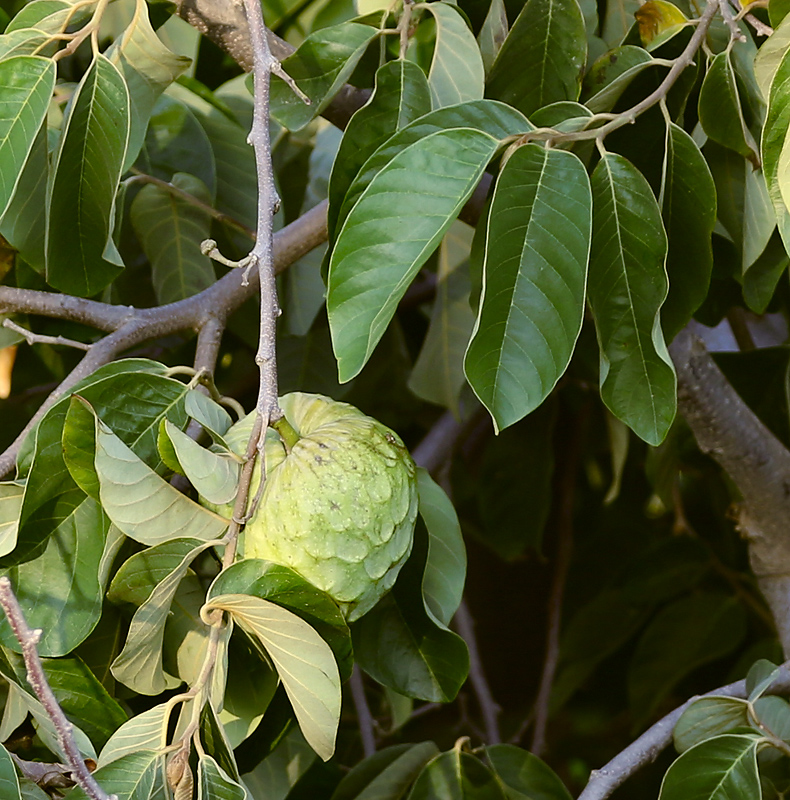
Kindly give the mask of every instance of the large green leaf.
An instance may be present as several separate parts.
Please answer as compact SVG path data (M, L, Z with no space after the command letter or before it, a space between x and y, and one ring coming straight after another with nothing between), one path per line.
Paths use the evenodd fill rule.
M272 753L262 761L250 772L243 776L244 784L254 797L265 797L269 800L285 800L289 792L315 761L315 753L305 740L299 728L293 728L283 739Z
M699 698L685 710L676 724L673 733L674 744L678 752L682 753L701 742L736 728L749 726L749 703L741 698L715 696Z
M26 28L37 28L50 34L59 33L67 19L74 24L79 24L85 17L91 13L94 3L87 3L83 8L73 9L73 3L68 0L34 0L27 4L15 15L6 28L6 34Z
M428 78L433 105L434 109L483 98L484 86L484 67L479 47L464 18L453 4L442 2L426 4L424 8L433 15L436 23L435 45Z
M349 22L323 29L308 36L294 53L282 62L283 68L299 87L311 99L311 105L307 105L279 78L273 75L271 86L271 112L273 117L285 127L291 130L299 130L322 112L349 77L368 45L379 33L376 28L355 22Z
M467 128L441 131L421 139L397 155L372 181L343 223L330 262L327 295L327 304L340 380L344 382L356 376L365 364L385 330L409 284L430 255L472 192L500 142L488 134Z
M201 242L209 237L211 218L206 211L155 185L147 185L135 196L130 209L130 217L135 231L151 264L156 295L161 304L175 302L198 293L212 285L215 280L214 269L210 259L201 252ZM183 173L176 173L170 183L207 205L211 205L211 193L199 178Z
M487 84L487 93L517 108L527 115L548 104L563 100L578 100L587 53L585 25L577 0L528 0L519 14L493 65Z
M121 271L123 263L111 239L114 221L114 200L126 152L129 129L129 92L123 76L107 58L100 54L95 59L81 81L72 100L55 158L48 202L48 219L46 239L46 278L50 285L66 293L87 296L97 293L108 285Z
M332 168L329 189L328 230L330 239L334 238L336 224L344 198L354 178L369 157L391 136L424 114L431 110L430 92L424 72L414 63L404 60L396 60L382 65L376 73L374 90L368 102L353 115L346 128Z
M490 100L479 100L439 109L421 117L405 127L382 144L366 161L348 190L336 224L338 230L375 177L399 154L421 139L435 133L455 128L470 128L487 133L498 140L535 129L522 113L503 103Z
M121 800L156 800L164 796L161 786L157 788L163 766L164 756L152 750L142 750L126 755L98 769L94 774L95 779L105 792L114 794ZM68 795L75 800L88 800L88 796L83 789L76 787Z
M726 735L707 740L686 751L669 768L662 783L659 800L727 800L731 798L761 798L760 782L757 765L757 748L761 736L753 735Z
M330 648L312 627L292 612L261 598L243 595L229 594L214 597L203 607L207 610L218 608L229 612L233 620L259 641L274 663L288 696L305 738L323 760L328 760L334 752L336 734L340 716L341 696L340 678L335 660Z
M504 786L508 800L571 800L571 795L553 770L538 757L518 747L507 744L498 744L485 748L485 753L492 768Z
M168 709L168 703L161 703L131 718L118 728L102 749L98 763L100 768L127 755L146 750L159 750L166 744L167 732L166 713Z
M0 744L0 795L6 800L22 800L20 792L19 781L14 763L9 752Z
M686 324L707 295L713 260L711 239L716 220L716 188L707 163L689 134L673 123L669 123L667 131L660 203L668 241L666 267L669 279L669 293L661 312L662 325L666 338L670 341Z
M113 662L112 671L115 678L140 694L155 695L178 685L181 681L165 672L162 662L162 651L165 628L176 593L193 560L210 546L210 542L196 543L194 539L176 539L145 551L126 562L121 572L134 582L127 592L123 579L116 577L110 595L117 600L139 599L148 592L133 617L123 650Z
M360 666L378 682L405 696L437 702L452 702L466 678L468 670L468 652L464 640L437 622L426 606L423 583L428 556L429 543L427 533L418 522L413 551L403 568L393 589L368 613L351 625L356 659Z
M629 668L629 697L635 716L644 722L680 680L695 668L732 652L745 636L746 622L744 609L737 599L727 597L719 593L708 592L691 595L678 600L662 609L653 619L640 638ZM666 647L666 641L672 641L672 647Z
M507 800L510 796L502 786L493 772L474 756L457 748L443 753L428 764L419 775L409 796L409 800L434 800L438 798L445 800Z
M96 417L96 447L95 466L100 484L100 497L103 508L115 525L129 537L146 545L154 545L179 537L213 540L221 538L228 524L227 520L199 506L161 478L149 467L106 425Z
M448 231L439 247L436 280L436 294L428 331L408 382L409 390L423 399L445 406L460 417L459 396L466 381L463 369L463 360L476 317L470 306L470 284L467 260L470 254L471 228L458 220Z
M483 290L476 326L466 354L465 369L470 384L493 417L496 428L501 429L519 420L541 404L565 371L581 329L591 232L592 198L585 168L574 154L533 144L517 149L507 161L498 178L488 217Z
M134 15L127 29L106 52L107 57L119 68L128 86L130 98L130 128L128 145L124 163L124 171L135 161L144 140L149 119L155 103L163 91L182 73L190 66L190 59L174 53L164 45L154 31L149 20L148 5L144 0L137 0Z
M19 183L23 168L33 147L36 137L48 108L54 87L55 77L55 66L51 60L37 56L17 56L0 62L0 217L4 214Z
M331 800L399 800L405 796L412 783L429 761L440 754L434 742L427 741L416 744L401 744L388 747L365 759L354 767L342 780L332 795Z
M699 120L706 134L715 141L736 151L746 157L756 160L758 147L746 123L737 80L729 50L715 56L706 74L699 96Z
M790 253L790 215L783 199L781 190L782 182L787 180L787 176L780 176L779 163L786 144L787 132L790 125L790 50L787 50L778 67L771 84L768 108L762 134L761 151L764 178L776 213L778 228L786 248Z
M429 550L422 583L423 596L428 613L440 623L447 627L461 603L466 574L466 552L459 522L452 503L444 491L431 477L425 469L418 468L419 511L429 535Z
M588 297L594 315L601 355L600 379L602 399L610 410L648 443L656 445L665 437L676 411L675 374L661 331L659 312L666 296L668 283L664 265L667 249L667 240L656 201L645 178L622 156L608 153L601 158L592 176L593 226Z

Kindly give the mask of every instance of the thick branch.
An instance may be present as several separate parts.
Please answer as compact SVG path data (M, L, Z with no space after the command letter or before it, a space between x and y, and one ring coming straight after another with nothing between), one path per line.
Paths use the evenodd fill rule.
M675 340L670 349L678 374L678 399L680 410L694 433L701 450L711 455L727 472L742 494L743 502L738 515L738 526L749 541L750 562L760 588L769 603L786 657L790 652L790 537L786 534L790 523L790 453L746 405L715 364L702 343L685 330Z

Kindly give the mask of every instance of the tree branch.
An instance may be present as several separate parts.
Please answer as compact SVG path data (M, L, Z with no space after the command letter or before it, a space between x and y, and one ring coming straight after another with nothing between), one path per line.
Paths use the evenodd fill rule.
M374 719L370 711L366 698L362 673L359 667L355 664L349 683L357 717L364 757L366 758L376 753L376 743L374 731Z
M74 780L84 791L91 800L117 800L116 795L107 795L95 780L86 765L73 737L73 727L62 710L46 678L37 650L37 645L43 632L39 629L31 630L27 623L7 577L3 575L0 579L0 603L15 637L20 644L27 671L27 680L53 723L57 734L58 742L70 768Z

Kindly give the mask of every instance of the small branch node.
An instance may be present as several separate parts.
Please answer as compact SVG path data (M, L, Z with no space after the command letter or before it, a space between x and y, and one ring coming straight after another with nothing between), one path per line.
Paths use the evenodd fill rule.
M273 60L269 68L272 73L283 80L296 95L304 104L309 106L312 104L311 100L299 87L291 76L288 75L277 60Z

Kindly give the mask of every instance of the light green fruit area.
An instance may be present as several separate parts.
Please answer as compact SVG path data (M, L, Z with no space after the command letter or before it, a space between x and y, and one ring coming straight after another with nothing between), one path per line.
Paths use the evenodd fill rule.
M293 393L279 399L285 417L300 437L289 454L278 433L268 430L265 450L267 477L261 502L255 517L245 527L243 556L266 559L290 567L335 599L350 622L368 612L391 587L410 552L418 506L415 464L399 437L382 424L351 406L320 395ZM225 439L237 453L244 453L254 420L253 413L232 427ZM252 492L259 484L259 473L253 477Z

